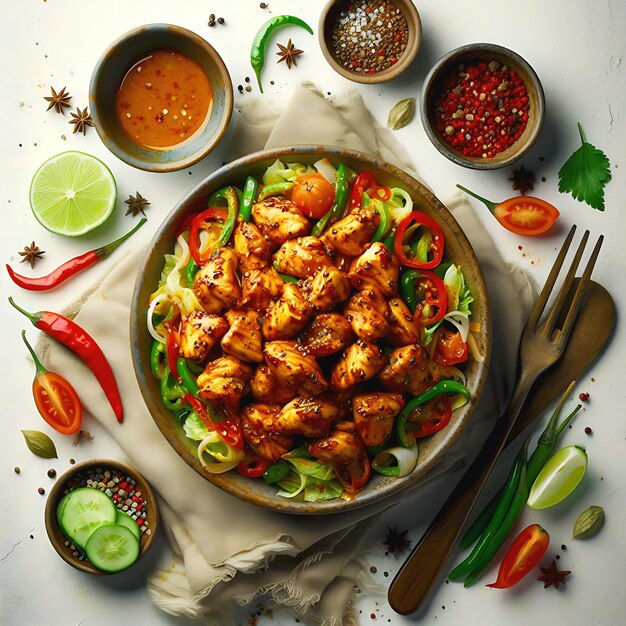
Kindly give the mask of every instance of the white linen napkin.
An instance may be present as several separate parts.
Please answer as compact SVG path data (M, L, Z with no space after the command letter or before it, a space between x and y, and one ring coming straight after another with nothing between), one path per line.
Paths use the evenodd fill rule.
M349 605L362 565L359 542L376 513L398 501L394 498L351 512L330 516L296 517L274 513L244 502L216 488L188 467L162 436L144 404L133 371L128 335L130 307L136 268L143 250L127 250L101 283L66 310L98 341L113 368L125 408L125 421L121 426L116 422L103 393L90 371L66 350L42 336L38 345L50 370L75 372L84 409L104 426L160 495L161 511L174 553L170 568L154 572L147 584L154 603L167 613L202 619L203 623L224 626L232 623L233 608L264 593L277 603L288 606L309 623L330 626L357 623ZM308 143L341 145L378 155L406 169L412 169L408 157L390 132L375 123L356 90L327 101L311 84L298 87L285 111L273 111L260 100L240 112L239 125L232 141L233 157L262 148ZM473 245L486 278L494 314L494 347L489 379L467 432L444 459L420 484L442 473L470 447L479 444L485 434L480 424L489 424L501 412L514 381L517 341L530 306L531 292L523 274L505 265L467 202L457 195L450 206ZM302 124L301 110L307 110L307 125ZM419 502L419 488L411 497Z

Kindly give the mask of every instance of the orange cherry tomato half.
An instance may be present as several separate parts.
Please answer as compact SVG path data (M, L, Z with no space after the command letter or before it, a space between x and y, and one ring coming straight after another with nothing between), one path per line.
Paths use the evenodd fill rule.
M550 539L547 531L537 524L532 524L523 530L515 539L507 551L500 566L497 579L494 583L487 585L488 587L502 589L513 586L523 578L540 562L548 547Z
M335 198L335 191L332 185L320 173L313 173L301 176L295 179L295 184L291 191L291 199L302 211L308 218L319 219L327 213L331 206Z
M454 365L467 361L468 357L468 349L467 345L462 339L460 333L444 329L439 336L433 357L433 361L441 365L447 366Z
M61 376L53 372L46 372L37 376L33 382L33 393L36 406L40 414L47 423L58 432L65 435L75 434L79 431L82 418L82 407L76 392L70 383Z
M517 234L528 236L535 236L540 235L548 231L560 215L559 211L553 205L539 198L528 196L520 196L511 198L498 204L493 211L494 215L504 228Z

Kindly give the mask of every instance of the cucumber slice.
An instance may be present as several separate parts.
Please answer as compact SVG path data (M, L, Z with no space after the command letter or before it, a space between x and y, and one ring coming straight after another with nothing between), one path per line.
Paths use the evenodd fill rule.
M130 516L125 512L118 509L115 523L121 526L124 526L130 529L139 541L141 532L140 528L136 521Z
M138 559L140 549L138 540L128 527L117 524L104 524L95 529L88 538L85 548L85 552L90 562L100 570L111 573L118 572L129 567Z
M114 523L116 519L117 510L112 500L102 492L93 488L86 487L77 489L68 494L68 499L60 514L60 526L68 538L78 547L83 549L90 535L95 529L103 524Z
M71 493L66 495L60 500L60 501L57 507L57 520L59 524L61 523L61 519L62 513L70 497Z

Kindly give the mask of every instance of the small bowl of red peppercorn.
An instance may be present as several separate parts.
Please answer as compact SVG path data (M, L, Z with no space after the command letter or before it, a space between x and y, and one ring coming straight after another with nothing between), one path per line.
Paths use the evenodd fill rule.
M352 81L368 84L385 82L399 76L414 60L420 45L422 33L420 17L412 0L330 0L321 12L318 31L320 46L326 60L337 73Z
M516 53L502 46L486 43L475 43L460 47L443 56L434 66L427 77L422 90L421 111L423 125L430 140L441 153L456 164L475 169L495 169L511 165L529 151L535 142L542 128L545 110L545 98L540 80L528 62Z
M77 464L58 478L48 496L44 515L47 534L52 545L62 559L75 568L86 573L104 575L119 571L133 564L144 556L151 546L157 534L160 519L155 495L145 478L135 469L120 461L105 459L94 459ZM91 538L99 528L107 531L94 552L104 562L91 562L88 556ZM72 505L69 499L70 495L79 496L86 493ZM87 515L81 521L79 516L82 511ZM130 556L133 547L135 543L135 554ZM89 496L90 490L94 491L93 497Z

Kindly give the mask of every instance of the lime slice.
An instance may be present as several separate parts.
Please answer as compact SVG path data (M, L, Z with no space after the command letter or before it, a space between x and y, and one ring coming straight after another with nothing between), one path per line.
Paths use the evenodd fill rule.
M572 445L561 449L554 456L550 458L537 477L531 489L528 500L528 505L534 509L544 509L559 503L573 492L582 479L586 471L588 463L588 457L583 447Z
M31 181L30 194L30 204L36 218L44 228L54 233L69 236L79 236L91 231L103 223L113 211L117 193L115 180L109 169L98 159L90 155L76 151L69 151L54 156L41 165Z

